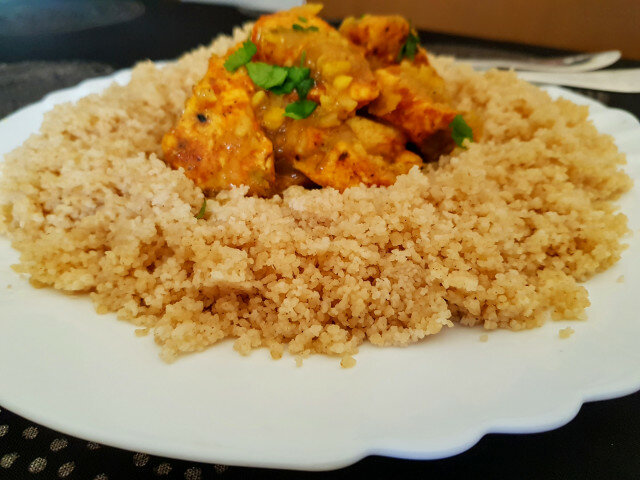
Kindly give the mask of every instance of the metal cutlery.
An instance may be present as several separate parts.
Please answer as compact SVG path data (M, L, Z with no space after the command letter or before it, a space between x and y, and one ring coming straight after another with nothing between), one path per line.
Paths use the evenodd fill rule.
M631 68L627 69L613 69L594 72L564 73L551 73L527 71L517 72L519 77L529 82L560 85L611 92L626 93L640 93L640 68Z
M512 59L506 58L462 58L459 60L472 65L474 69L481 70L486 70L492 68L496 68L544 72L555 72L559 73L566 72L584 72L597 70L605 68L613 64L621 58L621 52L617 50L580 54L562 57L555 57L547 58L537 57Z

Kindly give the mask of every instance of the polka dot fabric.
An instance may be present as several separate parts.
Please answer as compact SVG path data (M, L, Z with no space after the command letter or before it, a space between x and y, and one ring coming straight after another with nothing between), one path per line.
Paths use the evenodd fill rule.
M245 469L231 469L225 465L202 464L153 456L142 452L134 452L108 447L95 442L83 440L57 432L24 419L0 407L0 479L6 480L28 479L109 480L131 479L140 480L167 480L174 479L187 480L228 479L232 470L244 479Z
M230 479L230 468L222 465L196 464L188 462L151 456L141 452L131 452L104 446L97 443L79 439L40 426L18 416L0 406L0 480L56 480L60 479L79 480L94 480L197 479L204 480L221 478ZM78 78L69 79L57 68L49 85L43 86L38 80L43 75L34 75L30 85L22 85L40 95L77 82ZM1 110L10 100L15 108L31 102L32 98L10 98L0 88L0 118L11 110ZM14 77L10 69L0 72L0 79L6 84L27 81L24 76ZM68 72L73 75L80 74L83 65L78 64L73 72ZM245 469L233 469L243 479ZM48 64L46 68L52 68L56 64Z

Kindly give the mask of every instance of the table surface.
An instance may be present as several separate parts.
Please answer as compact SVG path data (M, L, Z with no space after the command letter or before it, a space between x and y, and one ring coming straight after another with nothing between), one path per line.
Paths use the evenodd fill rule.
M140 452L130 452L85 441L39 426L0 407L0 478L69 478L107 480L137 478L170 478L192 480L212 478L287 478L312 477L349 478L358 475L417 477L497 479L502 478L533 479L603 478L640 479L640 392L623 398L586 404L571 423L552 432L524 435L489 434L470 450L454 457L432 461L415 461L375 457L369 457L345 469L322 473L305 473L203 464L150 456ZM144 59L171 59L221 33L229 33L232 27L252 18L252 12L242 12L229 7L147 0L93 0L80 3L75 0L6 0L0 4L0 118L25 104L36 101L49 91L73 85L85 78L104 75ZM565 52L527 46L483 41L421 31L422 43L435 53L478 56L535 54L547 56ZM640 95L580 91L610 106L625 109L640 117ZM640 62L622 60L615 67L640 66Z

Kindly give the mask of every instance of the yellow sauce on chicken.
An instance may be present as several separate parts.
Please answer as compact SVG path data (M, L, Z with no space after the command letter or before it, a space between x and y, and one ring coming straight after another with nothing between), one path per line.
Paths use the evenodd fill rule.
M338 31L317 16L322 6L311 4L260 17L253 27L250 39L255 47L251 62L262 62L262 67L271 66L305 69L313 86L302 95L297 88L284 92L255 85L246 64L232 71L225 69L225 59L212 56L207 74L195 87L176 126L164 136L162 145L166 162L174 168L182 167L189 178L206 191L213 192L239 185L248 185L250 194L270 197L294 185L306 187L332 187L341 191L356 184L390 186L398 176L454 148L448 127L458 112L449 106L443 80L429 64L426 52L420 46L406 47L412 33L408 22L403 17L367 15L358 19L347 17ZM314 110L306 118L287 115L287 106L298 101L313 102ZM410 141L422 157L406 148ZM238 45L227 53L226 59L242 46Z

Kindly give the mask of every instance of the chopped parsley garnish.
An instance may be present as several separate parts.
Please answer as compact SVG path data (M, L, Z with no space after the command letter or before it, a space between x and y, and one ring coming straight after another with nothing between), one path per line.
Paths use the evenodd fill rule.
M297 91L298 95L300 99L305 99L310 90L314 87L315 83L314 78L307 77L299 82L295 87Z
M403 58L407 58L413 60L417 51L417 48L420 43L420 39L414 31L411 31L405 42L402 46L398 54L397 61L401 62Z
M285 107L285 111L284 116L286 116L298 120L306 118L311 115L316 108L318 104L311 100L305 99L303 100L299 100L290 104Z
M306 28L298 24L293 24L292 28L296 31L309 32L316 32L320 29L316 26L312 26L306 27Z
M250 62L247 66L248 73L253 82L258 86L279 95L289 94L296 88L299 98L304 99L315 83L310 76L310 69L303 67L283 67L271 65L259 62Z
M458 147L467 148L464 144L464 140L467 139L471 142L473 141L473 133L471 127L467 124L462 115L458 114L454 118L450 124L452 134L452 138Z
M249 62L246 66L249 75L254 84L262 88L267 90L283 84L288 76L288 70L287 68L274 65L270 65L262 62Z
M300 16L298 16L298 18L302 23L306 23L308 22L307 18Z
M290 78L288 78L280 85L278 85L270 88L269 90L274 93L280 95L288 94L292 92L296 85L295 84Z
M302 51L300 66L285 67L259 62L246 62L247 73L256 86L279 95L289 94L295 89L298 94L299 100L286 106L284 116L296 119L300 119L307 118L314 111L317 106L316 102L306 99L307 94L315 85L314 79L310 77L310 69L302 66L306 58L306 52ZM245 48L244 46L232 55L227 62L237 53ZM248 40L245 44L246 46L248 41L255 49L255 45ZM251 58L255 53L255 50L251 54Z
M206 197L203 199L203 203L199 211L196 215L195 218L197 219L201 219L204 217L206 210Z
M287 69L287 75L285 81L281 84L270 88L270 91L277 94L287 94L292 92L294 88L298 89L299 97L300 93L299 86L304 83L306 86L306 80L309 80L310 71L308 68L298 67L281 67ZM308 92L308 88L304 95Z
M291 66L288 70L288 74L287 78L292 80L296 86L299 83L310 76L310 68Z
M225 61L224 66L227 70L231 72L235 72L240 67L247 64L257 52L257 46L250 40L248 40L243 43L242 47L237 50L229 56L227 60Z

